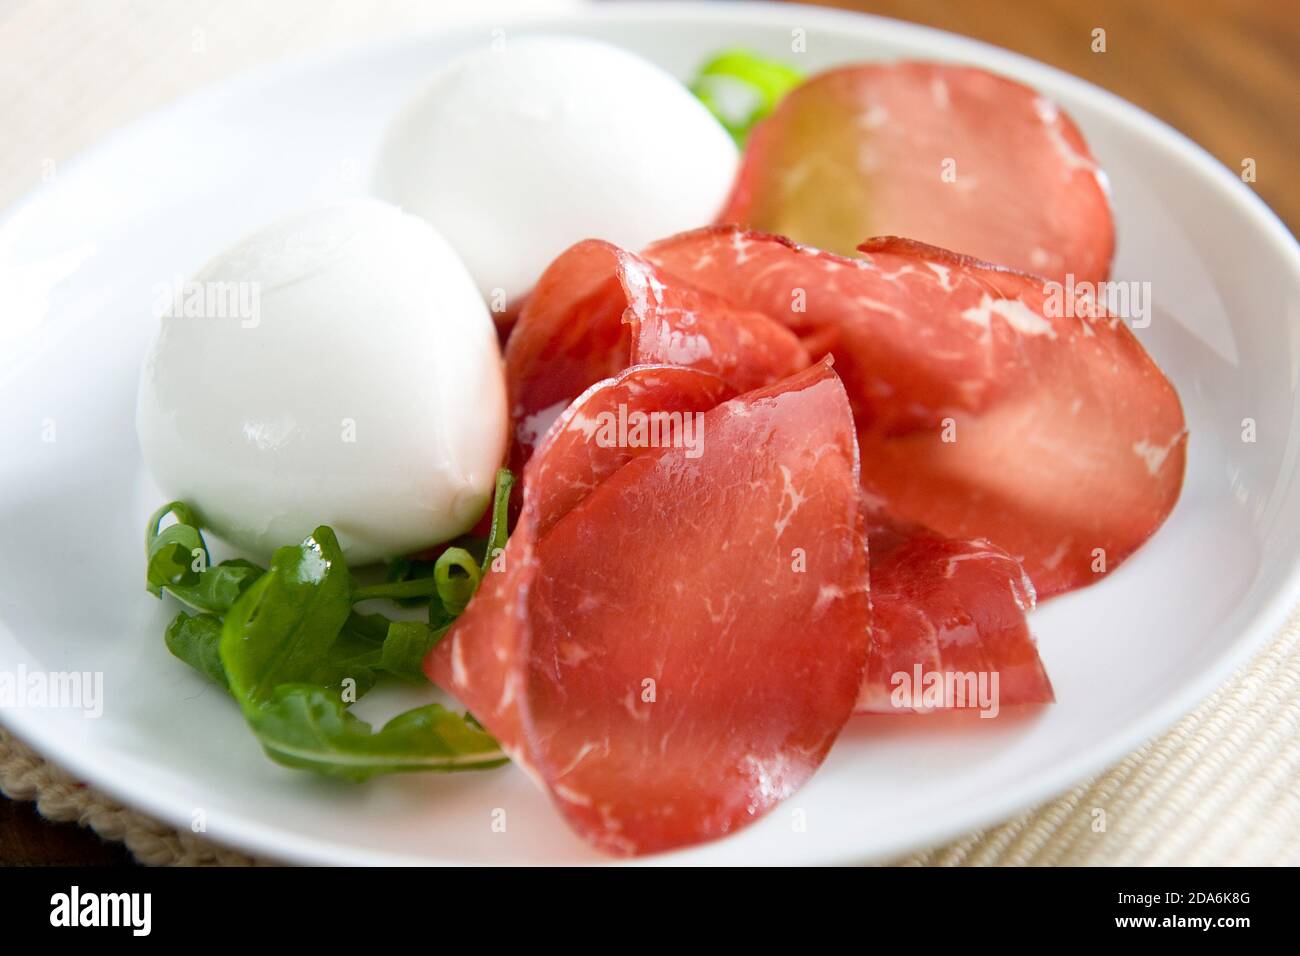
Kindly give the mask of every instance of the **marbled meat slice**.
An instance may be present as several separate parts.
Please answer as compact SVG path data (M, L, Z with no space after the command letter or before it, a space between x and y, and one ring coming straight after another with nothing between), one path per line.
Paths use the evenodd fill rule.
M1042 279L907 240L879 239L862 244L862 258L850 259L795 244L786 238L714 226L662 240L643 253L664 272L790 326L815 358L830 353L848 392L858 426L864 488L876 509L956 539L987 539L1021 561L1042 598L1092 583L1113 569L1155 532L1178 499L1184 471L1186 432L1179 396L1121 319L1105 315L1094 296L1067 303Z
M825 362L787 379L719 403L720 378L698 370L639 366L593 386L568 408L543 440L525 470L522 512L499 570L489 573L470 607L425 663L430 678L460 699L548 793L576 832L606 852L632 854L663 850L721 836L755 820L799 787L815 771L853 709L862 683L869 640L868 568L852 418L842 385ZM692 417L700 444L652 448L608 447L599 437L614 416L676 412Z
M662 276L654 266L637 255L600 240L585 240L568 249L549 266L527 300L505 350L508 389L516 443L513 464L520 467L551 423L569 403L591 385L635 364L665 364L696 368L720 375L741 392L776 382L810 365L809 357L797 338L785 326L693 287L677 278Z
M880 514L868 518L873 616L871 654L856 713L892 713L952 708L977 708L994 717L1002 707L1053 702L1055 696L1025 618L1036 602L1034 587L1017 561L988 542L953 540L915 526L904 527Z
M1114 247L1114 229L1105 177L1075 124L1058 106L1029 87L974 67L926 62L851 65L819 74L792 91L748 139L733 194L718 221L778 233L819 248L851 256L864 236L904 236L1061 281L1096 282L1107 278Z

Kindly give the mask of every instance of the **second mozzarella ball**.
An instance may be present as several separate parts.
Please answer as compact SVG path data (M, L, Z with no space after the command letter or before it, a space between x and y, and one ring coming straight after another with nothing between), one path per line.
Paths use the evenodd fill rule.
M382 148L375 185L385 197L433 223L462 257L484 296L497 310L527 292L550 261L570 245L585 238L601 238L632 250L674 233L710 223L725 203L736 169L737 151L729 135L699 101L669 73L635 55L600 42L580 38L538 36L508 41L456 59L398 116Z

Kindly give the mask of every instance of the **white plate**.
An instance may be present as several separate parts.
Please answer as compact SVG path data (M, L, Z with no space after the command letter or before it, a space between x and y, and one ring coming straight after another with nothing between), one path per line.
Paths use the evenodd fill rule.
M0 499L0 670L103 671L106 707L99 720L51 709L6 709L0 719L34 747L125 802L186 828L201 810L210 838L285 860L334 863L575 862L597 860L518 771L389 779L360 787L336 785L277 767L264 758L230 702L166 653L160 634L176 608L148 597L142 586L142 527L160 497L145 477L132 427L136 375L152 326L154 284L190 274L210 254L248 229L295 208L361 190L384 123L441 60L488 37L479 31L414 36L288 63L209 89L110 137L0 219ZM1151 281L1159 311L1140 337L1179 387L1192 431L1186 489L1170 521L1136 557L1097 587L1050 602L1032 620L1060 702L1034 719L959 722L905 717L854 720L810 785L766 819L729 839L658 858L689 863L840 862L876 859L983 825L1052 795L1120 757L1191 708L1276 629L1299 597L1296 388L1300 377L1300 254L1290 234L1245 185L1195 145L1126 102L1053 69L989 46L911 25L803 7L623 4L527 27L602 37L648 56L683 77L718 47L742 45L789 57L792 29L806 30L805 67L902 56L968 61L1023 80L1062 102L1079 122L1112 180L1119 236L1116 278ZM1257 443L1240 440L1246 417L1256 420ZM505 833L490 828L495 808L507 810ZM795 809L805 811L806 832L791 825Z

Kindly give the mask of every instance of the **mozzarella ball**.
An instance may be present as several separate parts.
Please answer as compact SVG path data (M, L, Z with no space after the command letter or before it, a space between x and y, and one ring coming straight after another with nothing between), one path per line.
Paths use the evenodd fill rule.
M146 463L164 493L192 504L216 536L264 558L281 545L298 543L321 523L333 527L352 565L400 555L450 539L472 527L490 502L496 470L504 458L507 424L503 369L492 320L463 264L430 224L377 200L354 200L313 210L263 228L217 256L190 281L157 290L161 324L141 376L136 428Z
M483 294L497 309L502 293L510 304L531 288L550 261L575 242L596 237L633 250L677 232L710 224L725 202L736 171L737 153L733 140L709 112L678 80L652 63L616 47L582 38L540 36L508 41L502 48L477 51L454 61L395 120L381 151L376 172L378 193L434 224L460 253Z

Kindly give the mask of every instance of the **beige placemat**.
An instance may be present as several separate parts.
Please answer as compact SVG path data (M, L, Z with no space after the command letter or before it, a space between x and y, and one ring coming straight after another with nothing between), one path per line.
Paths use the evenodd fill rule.
M106 132L186 92L257 63L331 44L432 26L454 19L503 20L515 13L567 6L566 0L483 0L470 4L327 0L251 0L143 2L136 0L11 0L0 7L0 206L8 203ZM1230 682L1169 732L1091 782L1008 822L900 862L911 864L1300 864L1300 621L1299 617ZM14 799L35 800L41 813L53 820L74 820L110 839L123 841L141 861L158 864L248 864L256 861L159 823L76 781L0 730L0 790Z

